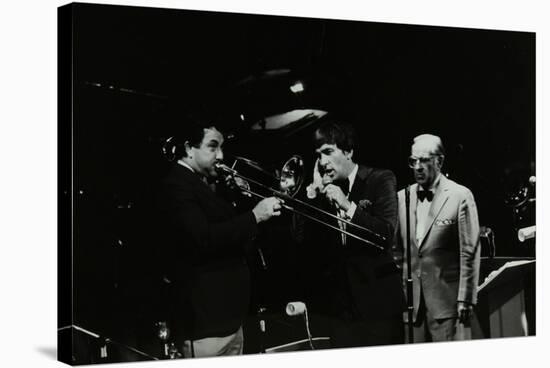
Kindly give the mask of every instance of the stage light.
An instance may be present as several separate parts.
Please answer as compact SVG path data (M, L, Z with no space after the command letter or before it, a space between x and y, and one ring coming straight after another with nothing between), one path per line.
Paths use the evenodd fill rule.
M291 86L290 85L290 89L293 93L297 93L305 91L304 90L304 86L301 82L297 82Z

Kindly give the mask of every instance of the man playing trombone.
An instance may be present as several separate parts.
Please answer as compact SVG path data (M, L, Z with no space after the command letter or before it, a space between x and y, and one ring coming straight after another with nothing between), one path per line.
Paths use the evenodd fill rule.
M302 222L305 260L304 285L310 310L329 317L331 347L350 347L392 344L404 342L401 317L405 307L404 295L401 286L401 276L390 252L397 221L397 207L396 182L394 174L390 170L370 168L356 163L354 158L355 134L351 125L331 122L317 129L314 136L317 159L313 182L307 189L309 200L317 207L335 215L328 217L333 227L321 227L315 222Z
M196 119L190 124L186 124L186 130L180 139L180 144L176 152L177 162L164 180L159 202L162 215L165 220L167 275L172 287L171 309L178 337L182 338L184 357L196 357L243 354L243 336L242 325L247 314L250 290L250 277L245 254L251 247L258 230L256 225L280 214L282 200L272 197L262 199L252 210L240 214L236 212L232 205L213 191L209 183L218 176L217 166L223 159L224 136L210 121Z

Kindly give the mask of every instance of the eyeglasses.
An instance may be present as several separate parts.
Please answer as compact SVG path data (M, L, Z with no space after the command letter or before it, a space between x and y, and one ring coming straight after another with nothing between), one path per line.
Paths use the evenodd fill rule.
M420 157L410 156L408 159L408 164L410 168L415 168L417 164L425 166L426 165L431 162L431 160L435 157L437 157L437 155L431 155L433 156L425 157Z

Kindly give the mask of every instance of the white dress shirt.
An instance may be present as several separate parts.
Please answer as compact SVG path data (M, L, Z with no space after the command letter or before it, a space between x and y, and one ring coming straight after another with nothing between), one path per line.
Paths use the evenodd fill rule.
M337 213L338 217L348 220L351 220L355 212L356 208L356 204L352 201L350 207L347 212L341 209ZM358 171L358 166L359 165L355 164L354 168L348 177L349 185L347 196L348 199L350 194ZM339 221L338 223L341 230L346 230L346 223ZM341 239L344 246L346 245L346 234L341 232Z
M350 195L358 170L358 163L357 165L356 163L354 168L348 177L349 183L348 193L347 198L349 198L349 193ZM355 212L356 208L356 204L352 201L350 207L348 210L345 214L345 215L347 219L351 219L353 216Z
M424 237L425 237L426 231L429 225L427 222L428 220L428 215L433 201L423 200L425 201L420 201L417 196L416 213L416 234L417 246L420 246ZM439 173L436 179L429 190L435 193L435 189L439 183L441 173Z

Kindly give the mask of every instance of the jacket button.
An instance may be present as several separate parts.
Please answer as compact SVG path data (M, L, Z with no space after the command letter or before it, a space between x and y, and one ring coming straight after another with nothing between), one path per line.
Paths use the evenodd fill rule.
M422 253L419 253L418 256L420 258L422 258Z

